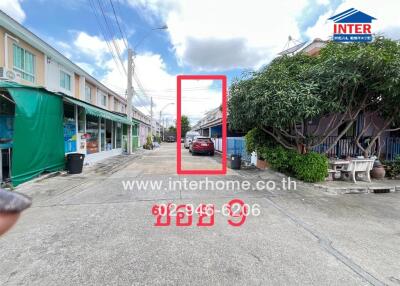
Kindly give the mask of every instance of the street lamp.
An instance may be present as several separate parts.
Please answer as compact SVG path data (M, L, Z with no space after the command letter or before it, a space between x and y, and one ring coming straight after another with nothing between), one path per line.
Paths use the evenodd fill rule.
M133 49L134 50L136 50L139 45L149 36L155 31L160 30L167 30L168 28L167 24L162 26L150 29L136 44Z
M161 125L162 111L167 107L170 105L174 105L176 103L171 102L169 103L167 103L162 109L161 107L160 114L159 120L160 124ZM163 134L162 137L163 136L162 140L164 141L164 137L165 129L164 131L165 126L162 126L163 130ZM159 133L159 134L161 138L161 126L160 128Z

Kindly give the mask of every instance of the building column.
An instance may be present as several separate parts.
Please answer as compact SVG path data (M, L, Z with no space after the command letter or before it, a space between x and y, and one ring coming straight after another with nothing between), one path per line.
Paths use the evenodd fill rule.
M85 87L86 81L84 76L80 76L79 79L79 89L80 99L84 101L85 101L86 94L85 93Z
M80 148L80 139L78 127L79 127L78 124L78 119L79 121L78 114L78 106L76 105L74 105L74 110L75 124L76 132L75 130L76 140L76 148L75 152L80 152L78 151Z

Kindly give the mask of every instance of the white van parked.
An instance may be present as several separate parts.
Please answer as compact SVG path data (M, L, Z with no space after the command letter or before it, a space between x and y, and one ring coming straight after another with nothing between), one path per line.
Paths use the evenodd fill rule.
M193 140L195 136L200 136L200 133L195 131L190 131L186 133L184 144L184 146L187 150L189 148L190 144Z

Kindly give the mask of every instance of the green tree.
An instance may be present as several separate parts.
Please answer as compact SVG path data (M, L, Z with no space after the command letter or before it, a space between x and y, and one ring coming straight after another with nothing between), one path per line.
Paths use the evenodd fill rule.
M314 82L310 76L310 69L317 63L318 59L303 54L299 54L291 57L286 56L275 59L271 64L259 72L253 73L248 77L234 82L230 88L229 113L229 121L232 128L246 130L256 127L264 131L286 148L300 150L303 145L312 143L307 139L307 121L338 107L331 102L323 99L320 94L318 84Z
M191 129L189 120L187 116L183 115L181 117L181 136L184 137L185 137L186 133Z
M383 132L397 129L399 119L400 97L399 93L400 69L400 53L399 43L388 39L378 38L373 43L355 43L347 44L331 42L322 50L319 56L313 57L302 54L279 57L261 71L253 73L235 81L230 87L229 114L229 121L232 128L248 130L254 127L261 129L286 148L304 151L320 144L330 136L344 124L343 128L336 141L332 143L327 152L336 145L337 141L352 127L360 113L378 115L384 119L383 130L377 130L367 147L362 147L366 154L370 153L373 146ZM310 131L308 122L313 119L317 121L317 127ZM369 127L367 123L359 136L357 142Z
M400 47L398 42L380 37L371 43L353 43L349 44L337 43L330 43L321 51L320 62L312 71L322 87L321 92L330 97L335 101L340 102L342 113L342 118L347 124L337 139L335 143L339 140L356 121L358 115L362 112L364 119L363 128L359 132L355 140L360 149L364 151L364 156L370 156L373 148L383 133L399 129L400 115ZM373 135L365 147L359 141L369 128ZM380 117L384 122L377 126L373 117ZM327 152L334 147L333 143Z

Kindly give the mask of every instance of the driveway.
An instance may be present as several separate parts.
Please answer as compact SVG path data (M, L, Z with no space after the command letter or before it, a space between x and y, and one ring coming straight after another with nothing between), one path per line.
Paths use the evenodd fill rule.
M205 154L197 154L193 155L189 151L189 149L184 148L184 144L182 142L181 147L181 159L182 169L185 170L219 170L222 168L221 161L221 155L216 152L214 156L212 156Z
M151 182L158 181L167 184L176 180L201 181L205 176L179 177L175 174L175 144L165 144L159 149L145 152L141 155L114 159L113 167L107 168L103 165L86 169L82 175L60 176L21 186L19 191L32 195L34 200L33 207L26 211L16 227L0 239L0 280L3 285L250 285L400 285L400 194L331 195L310 189L308 185L298 184L296 190L283 190L280 176L270 171L244 170L236 172L230 169L226 176L209 177L210 180L252 182L271 180L277 184L275 189L230 190L218 188L207 190L172 188L149 185L144 189L124 187L122 182ZM223 213L216 213L214 225L209 227L197 227L195 222L190 227L177 227L173 221L170 226L156 227L152 209L155 204L193 204L210 203L219 209L232 199L240 199L251 206L259 204L260 215L249 215L240 227L231 226Z

